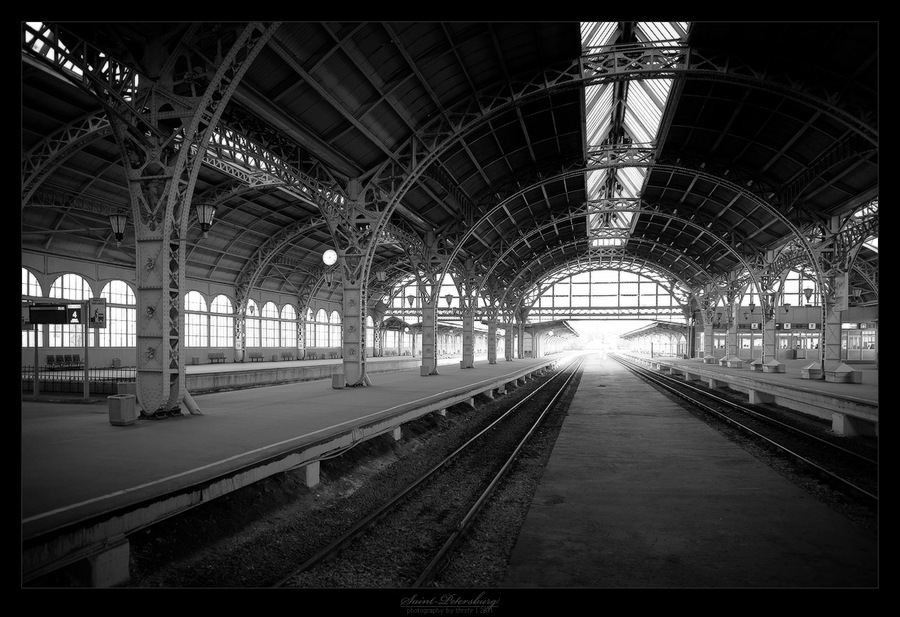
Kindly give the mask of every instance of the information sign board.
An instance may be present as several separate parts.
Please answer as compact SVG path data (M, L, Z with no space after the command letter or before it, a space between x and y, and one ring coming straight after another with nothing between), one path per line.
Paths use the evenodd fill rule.
M89 300L88 311L89 326L92 328L106 328L106 316L107 312L106 307L106 298L93 298Z
M64 305L62 304L49 304L45 305L35 304L30 307L29 314L29 322L32 324L83 324L83 313L81 305L75 304Z

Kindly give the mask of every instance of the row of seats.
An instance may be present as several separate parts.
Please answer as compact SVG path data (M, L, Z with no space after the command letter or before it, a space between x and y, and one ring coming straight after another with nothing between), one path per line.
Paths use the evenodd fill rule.
M83 363L80 357L80 354L74 354L54 355L48 354L46 357L46 364L49 369L72 369L83 368Z

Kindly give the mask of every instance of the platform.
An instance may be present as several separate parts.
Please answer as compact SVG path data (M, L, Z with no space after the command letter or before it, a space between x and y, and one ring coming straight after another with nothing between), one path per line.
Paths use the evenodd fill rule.
M706 589L838 589L875 588L878 584L878 540L805 492L612 360L594 356L588 363L514 548L503 588Z
M107 401L22 401L21 427L23 574L26 579L97 554L113 564L93 582L95 587L119 583L123 559L127 570L127 533L286 469L306 467L310 486L317 482L318 458L387 431L402 430L403 423L500 388L512 382L522 382L559 362L561 355L541 358L477 363L473 369L461 369L458 362L439 365L439 374L422 377L417 369L373 374L371 386L335 390L330 379L196 395L194 399L201 414L155 420L142 419L125 426L111 425ZM264 371L271 368L257 363L240 366L245 371ZM205 365L212 372L227 371L228 365Z
M711 387L725 387L747 394L749 404L772 403L830 421L835 432L847 436L878 436L879 388L879 370L876 364L855 364L852 369L859 374L857 383L828 381L822 378L812 379L804 377L804 368L810 364L810 359L782 360L779 372L753 371L748 361L739 367L723 366L717 363L706 363L701 359L690 359L629 353L624 355L646 366L690 380L702 381Z

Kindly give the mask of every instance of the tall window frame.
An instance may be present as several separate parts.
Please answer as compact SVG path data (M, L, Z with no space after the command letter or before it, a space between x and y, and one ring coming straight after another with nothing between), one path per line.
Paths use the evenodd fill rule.
M295 347L298 345L297 334L298 330L297 313L294 307L290 304L286 304L281 308L280 320L280 347Z
M245 320L245 345L247 348L256 347L261 347L261 336L260 329L261 325L259 316L260 310L256 302L252 299L248 299Z
M329 347L329 321L327 313L324 308L321 308L316 311L315 318L315 347Z
M80 275L72 273L67 273L58 277L52 284L48 293L50 298L76 303L85 302L92 298L92 288L86 279ZM48 324L48 331L49 347L70 348L84 348L84 324ZM94 329L88 329L88 347L93 347Z
M342 322L341 317L337 310L335 310L330 313L328 331L329 329L329 347L342 347Z
M230 298L223 294L218 294L210 304L209 329L209 343L210 347L223 347L230 348L234 346L234 308Z
M102 348L119 348L136 347L136 330L137 322L136 295L130 285L125 281L116 279L106 283L101 292L100 297L106 300L106 328L98 328L98 346Z
M260 315L260 325L261 347L268 348L280 347L280 316L278 308L274 302L269 301L263 304Z
M209 346L209 312L206 300L200 292L192 290L185 294L184 303L184 321L185 327L184 338L185 348L203 348Z
M22 297L43 297L43 291L37 278L31 271L22 266ZM22 348L32 348L39 344L43 337L44 329L44 325L39 325L37 331L37 337L34 326L26 330L22 329Z

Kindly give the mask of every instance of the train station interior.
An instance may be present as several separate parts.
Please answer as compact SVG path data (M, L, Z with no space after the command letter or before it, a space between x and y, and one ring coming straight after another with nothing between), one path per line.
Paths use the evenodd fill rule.
M460 21L339 22L273 21L108 21L21 22L21 145L22 401L29 402L93 401L109 412L104 431L201 413L196 398L217 391L319 380L330 382L333 396L374 389L393 370L429 380L443 371L539 361L574 351L623 351L763 374L791 372L810 382L869 386L879 367L878 154L880 28L877 21L694 22Z

